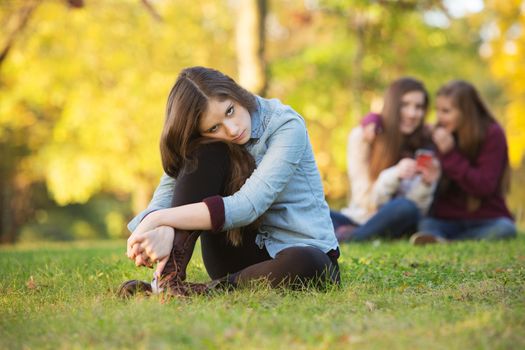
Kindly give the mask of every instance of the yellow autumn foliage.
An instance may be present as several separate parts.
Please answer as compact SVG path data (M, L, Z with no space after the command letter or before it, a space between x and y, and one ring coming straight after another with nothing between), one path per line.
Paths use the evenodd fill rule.
M520 0L497 1L491 0L486 3L487 10L493 15L491 25L495 26L494 33L487 44L491 46L487 59L494 77L500 82L507 100L504 119L508 138L511 165L515 168L521 167L525 153L525 3Z

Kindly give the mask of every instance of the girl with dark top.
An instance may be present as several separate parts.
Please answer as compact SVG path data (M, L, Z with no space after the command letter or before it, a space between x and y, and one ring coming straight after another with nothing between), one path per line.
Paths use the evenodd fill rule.
M148 207L127 225L133 233L128 240L127 254L139 266L149 266L158 263L152 284L139 281L127 281L120 287L119 294L127 296L139 290L156 293L163 291L172 295L187 295L193 293L204 293L218 286L233 288L263 279L273 286L303 286L307 284L324 285L328 282L339 283L339 270L337 262L339 252L322 186L303 118L292 109L275 99L269 100L251 94L225 75L215 70L202 67L193 67L182 70L169 95L165 122L161 138L161 157L165 173ZM186 267L191 257L196 240L200 235L203 261L212 282L203 284L185 282Z
M464 81L452 81L444 86L438 91L436 105L438 124L433 133L433 140L436 145L443 173L429 217L422 220L419 226L419 232L410 239L416 244L443 242L450 240L475 239L497 239L515 237L516 228L512 217L505 203L504 195L509 185L509 164L506 139L504 132L480 97L474 86Z

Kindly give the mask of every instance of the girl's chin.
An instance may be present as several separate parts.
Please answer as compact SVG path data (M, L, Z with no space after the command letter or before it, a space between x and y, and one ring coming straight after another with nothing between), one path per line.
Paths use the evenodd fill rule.
M444 124L440 125L440 127L441 127L447 131L447 132L452 133L456 130L455 129L453 126L449 125L442 125Z
M409 135L413 133L417 128L417 126L411 127L413 126L403 126L405 127L401 127L400 130L402 134Z

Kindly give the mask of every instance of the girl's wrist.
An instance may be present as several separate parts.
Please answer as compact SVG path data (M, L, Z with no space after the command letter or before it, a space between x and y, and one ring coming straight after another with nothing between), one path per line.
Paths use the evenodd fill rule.
M151 213L146 217L148 229L151 230L157 227L162 225L162 213L165 209L161 209Z
M166 221L167 215L167 210L169 209L161 209L163 210L159 210L157 215L154 217L154 221L155 227L163 226L167 226L167 219Z
M422 176L421 180L423 185L427 187L428 187L432 186L433 182L433 181L428 179L424 176L422 174L421 178Z

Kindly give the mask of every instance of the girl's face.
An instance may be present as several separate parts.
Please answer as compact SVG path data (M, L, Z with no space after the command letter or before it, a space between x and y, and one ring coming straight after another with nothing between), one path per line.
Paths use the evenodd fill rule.
M457 130L460 122L461 117L461 113L459 109L453 104L452 98L445 96L438 96L436 100L436 112L439 125L444 128L449 132L452 133Z
M423 92L419 91L411 91L404 94L401 99L401 108L400 113L401 117L400 124L400 130L402 134L406 135L410 135L418 128L422 121L425 114L425 96Z
M215 98L211 98L208 102L208 108L202 116L199 125L200 134L205 137L229 142L242 145L249 141L251 134L251 118L247 109L234 100L228 99L221 101Z

